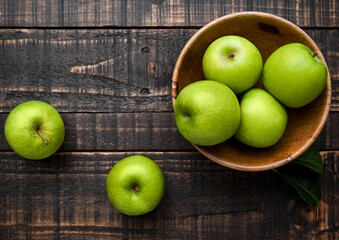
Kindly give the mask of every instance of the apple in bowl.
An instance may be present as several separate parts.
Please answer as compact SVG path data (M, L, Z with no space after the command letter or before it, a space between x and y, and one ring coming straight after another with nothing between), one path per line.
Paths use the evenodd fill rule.
M178 128L183 137L192 143L204 146L209 146L221 143L233 136L239 126L240 118L240 109L238 100L236 96L229 87L223 84L215 81L205 80L192 83L182 90L178 96L177 99L174 111L175 120Z
M293 108L302 107L310 103L319 96L325 87L327 78L327 66L318 58L316 54L303 44L297 43L290 43L281 47L272 53L267 60L264 66L263 73L263 83L265 88L275 97L286 106Z
M284 106L271 95L263 89L253 88L245 93L242 98L240 103L241 115L240 125L235 134L235 138L241 142L249 146L259 148L264 148L272 146L278 142L283 135L288 121L288 116Z
M206 79L217 81L225 84L236 94L238 94L246 91L255 85L259 79L261 75L263 64L262 58L260 53L256 46L248 40L240 36L229 35L229 36L220 37L209 45L202 59L202 68Z

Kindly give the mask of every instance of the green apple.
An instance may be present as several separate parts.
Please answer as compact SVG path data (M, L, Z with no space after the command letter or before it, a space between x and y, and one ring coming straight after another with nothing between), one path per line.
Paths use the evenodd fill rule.
M154 209L160 202L163 196L165 187L165 182L163 173L159 166L152 160L144 156L138 155L133 155L123 159L113 166L107 177L106 186L107 193L111 203L115 208L124 214L134 216L146 214Z
M205 79L214 80L226 84L234 93L239 94L253 87L260 77L263 64L261 54L254 44L253 44L248 40L239 36L230 35L222 37L216 40L211 44L209 46L204 54L202 64Z
M291 43L278 48L267 60L263 69L263 83L266 89L276 98L285 105L292 108L302 107L313 101L323 90L326 84L327 76L327 70L326 66L309 48L302 44L298 43Z
M245 93L242 98L240 105L241 118L239 127L234 137L244 144L254 147L261 148L269 147L277 143L284 133L287 123L288 115L283 105L267 92L265 90L254 88Z
M65 131L63 120L56 109L47 103L39 101L28 101L17 106L11 111L6 120L4 130L6 139L11 148L18 154L25 158L35 160L47 158L56 152L62 144L64 139Z
M176 124L180 132L186 140L198 145L209 146L217 144L222 142L233 136L238 127L240 120L240 110L239 103L237 98L230 88L223 84L215 81L207 80L203 80L192 83L184 88L178 95L175 105L174 112Z

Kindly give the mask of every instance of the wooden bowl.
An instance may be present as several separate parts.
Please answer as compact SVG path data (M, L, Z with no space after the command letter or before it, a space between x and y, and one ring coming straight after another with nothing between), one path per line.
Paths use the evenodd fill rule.
M210 44L215 40L220 37L228 35L236 35L241 36L251 41L260 51L264 62L277 48L288 43L297 42L304 44L317 54L320 59L326 64L324 57L317 46L307 34L294 24L286 20L271 14L256 12L243 12L241 13L231 14L217 19L206 25L193 35L187 43L180 54L175 66L172 78L172 91L171 91L173 107L178 94L184 87L193 82L204 79L202 68L202 58L205 51ZM260 171L275 168L283 165L293 160L305 151L314 141L321 131L327 118L330 106L331 96L331 85L330 76L328 72L327 84L323 92L311 103L302 108L292 109L287 108L288 116L288 123L284 134L278 143L271 147L263 149L257 149L245 145L232 138L218 145L206 147L194 145L200 152L210 159L224 166L235 169L246 171ZM255 87L263 88L261 78Z

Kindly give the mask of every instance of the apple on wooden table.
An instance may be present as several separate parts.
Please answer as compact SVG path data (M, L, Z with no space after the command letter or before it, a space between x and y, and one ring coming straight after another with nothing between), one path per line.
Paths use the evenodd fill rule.
M215 81L205 80L201 80L190 84L183 89L178 95L174 109L175 120L179 131L185 139L195 144L203 146L209 146L221 143L233 136L238 127L240 120L240 109L238 100L236 96L229 87L223 84Z
M278 48L267 60L263 69L263 83L265 88L276 98L285 105L292 108L302 107L313 101L323 90L326 84L327 76L327 69L325 64L305 45L298 43L290 43Z
M241 118L239 128L235 134L235 138L247 145L258 148L264 148L269 147L277 143L284 133L287 123L288 118L287 113L283 105L267 92L262 89L253 88L244 94L240 103Z
M241 93L253 87L260 77L263 64L261 54L254 44L253 44L248 40L239 36L230 35L219 38L210 44L204 54L202 64L203 71L205 79L214 80L225 84L236 94Z
M138 155L132 155L121 160L113 166L106 179L106 190L111 203L119 211L127 215L134 216L146 214L154 209L160 202L163 196L165 188L165 182L163 173L160 167L152 160L144 156Z
M6 139L11 148L18 154L25 158L35 160L47 158L56 152L62 144L64 139L65 131L63 120L57 110L49 104L41 101L29 101L18 105L11 111L6 120L4 130Z

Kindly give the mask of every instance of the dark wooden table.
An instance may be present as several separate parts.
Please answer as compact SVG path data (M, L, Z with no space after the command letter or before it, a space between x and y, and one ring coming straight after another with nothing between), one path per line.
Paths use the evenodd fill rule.
M339 130L339 51L338 47L339 13L339 3L335 0L274 1L270 0L236 1L177 1L155 0L144 1L72 0L0 0L0 239L326 239L330 240L339 239L339 195L338 186ZM181 50L190 37L205 24L218 17L238 11L260 11L276 14L300 26L319 46L327 61L332 78L332 105L326 125L314 145L322 154L324 161L324 173L321 178L322 196L320 204L316 207L311 207L302 201L295 190L273 171L257 172L241 172L225 168L205 158L180 136L175 124L170 97L171 77L176 60ZM30 100L40 100L50 103L59 110L66 126L66 138L59 152L46 160L38 161L25 160L12 152L4 137L3 126L9 112L18 104ZM163 170L166 178L166 191L163 201L153 212L139 217L125 216L113 208L108 199L105 188L105 179L112 166L126 156L137 153L145 155L155 160Z

